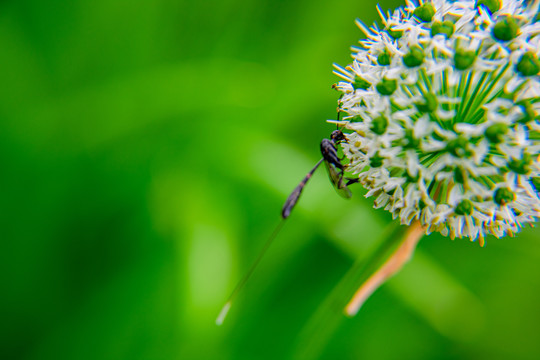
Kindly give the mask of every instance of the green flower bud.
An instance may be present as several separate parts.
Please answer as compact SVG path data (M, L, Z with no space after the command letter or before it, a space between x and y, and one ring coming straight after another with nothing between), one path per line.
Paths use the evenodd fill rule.
M386 49L378 55L377 60L378 64L382 66L386 66L390 65L391 61L391 56L387 49Z
M454 64L456 69L461 70L465 70L472 66L472 65L475 61L476 57L476 53L473 51L468 51L461 49L457 49L454 56Z
M472 153L470 149L468 149L469 141L465 138L460 136L455 139L449 141L447 144L446 150L456 157L468 157L472 155Z
M438 34L443 34L448 38L450 38L454 32L454 23L448 20L447 20L442 23L438 21L434 21L431 27L431 35L432 37Z
M370 160L370 166L374 168L380 167L384 164L383 163L384 158L378 155L380 154L376 153Z
M368 89L371 85L372 84L361 77L360 76L356 76L352 85L355 90L360 89Z
M376 88L378 92L382 95L391 95L396 91L397 87L397 80L393 79L382 78L384 79L376 85Z
M422 48L417 45L414 45L409 48L409 52L403 57L403 61L404 65L410 68L416 67L422 64L425 56L423 51Z
M536 119L537 115L530 101L531 100L523 100L517 103L522 109L524 114L523 115L518 121L518 122L526 124L535 119Z
M405 170L404 177L405 177L407 182L410 183L417 183L420 178L419 172L414 176L410 174L408 170L406 172Z
M381 115L372 120L371 130L375 133L379 135L381 135L385 133L388 125L388 120L385 116Z
M474 208L472 202L466 199L464 199L457 205L455 209L455 213L459 215L471 215L473 211Z
M458 183L463 184L465 181L465 170L461 167L456 167L453 172L454 172L454 179L456 183Z
M519 31L519 26L517 23L515 18L511 16L505 16L497 21L497 22L493 28L492 33L495 38L501 41L509 41L513 39L518 35Z
M417 18L423 22L429 22L432 20L434 13L435 15L435 10L434 6L430 3L425 3L418 7L414 10L414 14Z
M485 135L488 140L493 143L501 143L503 140L503 135L505 135L508 131L508 127L506 124L502 123L495 123L487 128L485 132Z
M515 101L515 92L508 93L504 89L500 96L501 99L505 99L513 101Z
M540 192L540 177L535 177L533 178L532 179L532 183L535 188L537 192Z
M415 150L419 147L420 143L420 139L415 138L412 130L410 129L406 129L405 131L405 135L401 140L401 146L408 149L415 149Z
M424 95L424 100L418 103L414 103L419 112L424 113L430 113L436 110L438 106L438 101L436 95L432 93L428 93Z
M481 6L482 5L487 8L490 12L492 14L500 10L501 6L501 1L499 0L477 0L476 5L477 8Z
M403 30L394 30L391 28L387 29L389 36L393 38L393 39L397 39L401 38L403 34Z
M495 192L493 198L495 202L496 203L500 205L505 205L515 200L515 195L510 189L506 188L498 188Z
M534 52L530 51L525 53L524 53L518 62L516 66L516 70L523 76L527 77L528 76L534 76L540 72L540 62L538 58Z
M525 175L529 173L530 171L530 167L532 160L531 155L527 153L524 153L522 158L520 159L513 159L508 162L508 168L514 172L518 174Z

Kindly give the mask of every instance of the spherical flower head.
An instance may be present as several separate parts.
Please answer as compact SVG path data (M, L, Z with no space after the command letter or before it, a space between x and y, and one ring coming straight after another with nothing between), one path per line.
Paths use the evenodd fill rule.
M408 0L406 6L386 15L379 9L383 25L368 27L357 21L366 38L353 48L352 63L345 67L335 65L335 73L343 79L335 88L342 93L338 104L344 120L336 122L351 132L341 145L348 160L347 171L356 174L377 208L385 208L404 225L418 219L426 228L427 233L438 231L453 238L466 236L483 244L486 233L499 237L518 232L524 224L533 224L540 216L540 123L540 24L538 20L539 0L434 0L417 3Z

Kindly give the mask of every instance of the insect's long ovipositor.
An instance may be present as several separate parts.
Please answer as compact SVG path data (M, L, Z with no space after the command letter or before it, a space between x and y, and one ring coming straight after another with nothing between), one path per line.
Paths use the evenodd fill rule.
M337 153L336 144L341 141L346 139L343 133L339 130L335 130L332 134L330 139L323 139L321 143L321 152L323 156L312 169L295 188L284 203L281 214L282 220L276 227L264 245L258 256L249 269L236 286L224 305L216 319L216 324L221 325L226 317L236 296L247 282L281 229L285 221L290 215L292 210L299 200L301 194L307 183L311 178L318 167L324 161L328 171L330 179L335 188L340 195L346 198L351 196L350 190L346 187L349 183L344 183L343 176L345 166L342 165Z
M238 283L224 305L216 319L216 324L221 325L226 317L229 311L233 301L236 297L239 292L247 282L262 259L284 224L284 218L276 227L264 245L258 256L249 269Z

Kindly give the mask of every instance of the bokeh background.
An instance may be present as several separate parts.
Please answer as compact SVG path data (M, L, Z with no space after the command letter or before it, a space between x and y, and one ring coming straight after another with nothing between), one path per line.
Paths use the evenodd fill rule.
M334 129L324 120L335 118L337 94L330 87L338 79L332 73L331 63L348 64L350 47L362 35L353 22L356 16L371 24L376 18L375 2L355 0L232 0L228 1L8 0L0 2L0 229L0 358L8 360L233 359L302 359L306 349L305 325L353 262L375 244L390 220L385 212L373 211L359 188L350 202L336 196L323 171L316 173L293 214L221 328L213 320L231 290L279 221L280 205L319 157L318 143ZM527 227L516 238L488 239L485 249L467 240L451 240L435 235L423 239L413 260L401 273L376 292L355 318L346 320L314 355L328 359L540 359L540 231ZM383 0L380 5L385 10L400 5L399 1ZM313 329L307 340L319 336Z

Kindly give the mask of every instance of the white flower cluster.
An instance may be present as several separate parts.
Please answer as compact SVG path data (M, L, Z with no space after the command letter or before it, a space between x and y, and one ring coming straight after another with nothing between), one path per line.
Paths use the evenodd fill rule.
M360 47L353 47L353 63L345 67L335 65L335 73L343 79L334 87L342 93L338 108L344 115L342 121L334 121L350 131L342 147L348 159L347 171L358 175L360 182L368 191L366 196L373 196L376 209L383 207L407 225L417 218L426 228L428 233L436 231L451 237L468 237L483 244L485 235L492 234L498 237L515 234L526 223L533 224L540 216L540 120L540 24L538 12L540 0L435 0L418 3L407 1L406 6L386 15L379 9L383 27L375 25L369 28L357 21L366 38L360 41Z

